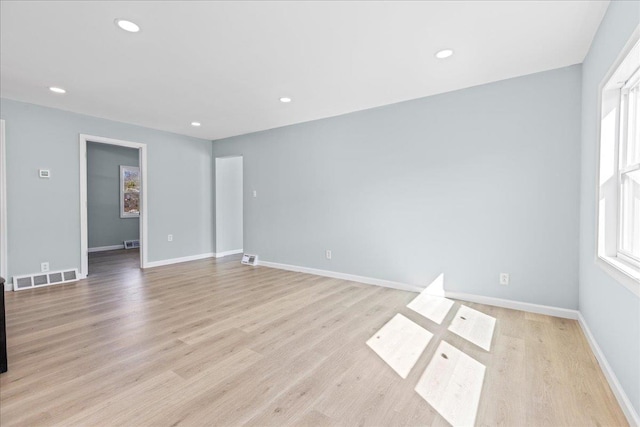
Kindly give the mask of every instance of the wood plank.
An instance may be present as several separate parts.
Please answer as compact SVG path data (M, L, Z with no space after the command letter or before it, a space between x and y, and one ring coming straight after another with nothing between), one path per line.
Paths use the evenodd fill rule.
M474 426L475 422L484 380L485 366L443 340L438 347L435 354L415 388L416 392L422 397L443 417L454 426Z
M433 336L433 334L400 314L397 314L365 343L392 368L397 374L406 379L409 373L426 347Z
M490 350L491 344L493 338L496 319L477 310L475 310L462 304L452 320L448 329L452 332L472 343L488 351Z
M0 424L4 427L31 425L137 425L141 426L186 425L383 425L387 426L450 425L414 389L443 339L487 367L475 422L480 425L626 425L625 419L576 321L475 304L463 304L497 319L489 352L447 330L461 303L455 302L440 324L406 307L417 294L324 277L260 267L240 266L239 256L201 260L140 271L137 267L136 252L117 251L90 257L91 277L75 283L6 294L9 370L0 376ZM398 313L434 335L405 379L400 378L365 343Z

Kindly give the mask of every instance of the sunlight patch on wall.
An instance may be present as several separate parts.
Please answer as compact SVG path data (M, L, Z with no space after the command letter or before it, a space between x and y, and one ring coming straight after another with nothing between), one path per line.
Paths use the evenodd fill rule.
M417 313L438 324L441 324L455 302L444 297L444 275L440 274L434 281L413 300L406 306Z
M407 307L419 314L440 325L447 315L454 303L454 301L446 298L425 294L424 291L408 304Z

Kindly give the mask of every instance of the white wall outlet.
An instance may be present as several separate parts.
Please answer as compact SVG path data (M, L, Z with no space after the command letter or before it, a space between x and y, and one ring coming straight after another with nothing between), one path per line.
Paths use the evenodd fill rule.
M253 197L256 198L257 196L257 191L255 190L253 190Z
M49 262L45 262L41 263L41 272L48 272L49 270Z
M330 250L326 250L325 257L326 255L326 259L330 260L332 257L332 251Z
M171 242L173 241L173 235L171 234L169 234L167 238L168 241Z
M508 273L500 273L499 279L500 283L500 285L508 285L509 283L510 278Z
M46 179L50 178L50 170L46 169L39 169L39 176L40 178L44 178Z

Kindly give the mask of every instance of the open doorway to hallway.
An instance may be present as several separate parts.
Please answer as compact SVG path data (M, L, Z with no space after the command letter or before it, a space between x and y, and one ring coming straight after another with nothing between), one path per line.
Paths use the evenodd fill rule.
M138 246L138 264L136 269L145 268L148 262L148 248L147 241L148 231L147 186L147 144L83 134L79 134L80 172L80 244L81 262L80 277L86 277L89 273L89 248L93 249L92 253L101 252L102 249L108 250L110 245L125 245L125 239L122 235L107 244L93 238L97 235L104 234L105 230L92 226L92 245L89 244L89 175L88 168L90 160L88 152L92 143L99 147L104 145L132 149L137 155L137 171L130 166L116 162L110 169L116 169L117 173L116 187L109 186L111 194L117 194L116 202L110 205L111 215L117 214L116 218L128 220L138 224L138 243L131 246ZM113 265L114 259L107 264ZM99 161L99 167L105 166ZM104 176L97 179L104 181Z
M140 219L141 205L140 201L141 191L139 149L109 144L93 142L89 140L87 144L87 217L89 274L109 273L117 270L140 269Z

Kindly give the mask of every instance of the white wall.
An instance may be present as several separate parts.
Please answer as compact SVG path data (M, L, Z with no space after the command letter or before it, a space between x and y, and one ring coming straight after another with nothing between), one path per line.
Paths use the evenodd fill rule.
M598 92L600 84L635 29L640 23L640 1L612 1L602 22L583 65L582 104L582 122L580 236L580 272L579 309L636 412L640 414L640 298L610 276L595 263L596 221L596 154L598 150Z
M232 251L237 251L243 248L243 157L215 158L216 218L216 253L222 253Z
M79 133L148 144L148 256L150 262L214 253L214 243L212 142L204 140L6 99L0 99L0 117L6 121L7 188L8 200L8 277L40 271L40 262L49 261L51 270L80 268L80 198ZM51 168L51 179L38 179L38 168ZM167 234L173 234L173 241L168 243Z
M424 287L443 272L447 290L574 309L578 301L578 233L581 69L578 65L326 119L215 141L214 156L244 155L245 252L258 254L262 260L387 280ZM511 273L510 286L499 285L500 272ZM332 260L326 260L325 250L332 250ZM258 198L250 196L255 188Z

